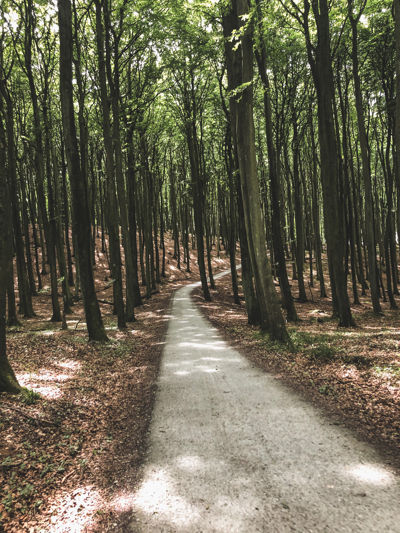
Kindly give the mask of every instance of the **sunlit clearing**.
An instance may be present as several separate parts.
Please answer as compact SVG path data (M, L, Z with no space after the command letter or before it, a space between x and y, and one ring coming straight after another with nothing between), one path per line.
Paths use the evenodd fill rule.
M371 464L359 464L359 465L348 467L346 470L348 474L360 481L374 485L383 486L391 485L394 481L394 476L388 471L378 466Z
M188 371L177 371L173 374L180 376L185 376L190 374L190 372Z
M50 531L53 533L78 533L87 531L92 521L92 518L95 512L100 510L103 504L103 501L98 492L91 486L85 486L59 497L53 504L49 514L51 514L51 527Z
M41 331L40 334L44 336L51 336L55 334L57 332L54 330L44 330L46 331Z
M187 527L192 523L200 518L199 511L195 508L181 496L177 494L172 477L164 470L152 471L143 482L135 498L135 507L141 510L150 516L154 515L169 522L178 528Z

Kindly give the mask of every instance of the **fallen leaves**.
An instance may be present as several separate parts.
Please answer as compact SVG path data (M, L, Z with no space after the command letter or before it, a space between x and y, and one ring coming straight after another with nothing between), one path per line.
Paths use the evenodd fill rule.
M31 533L83 531L125 531L125 523L130 520L128 503L121 509L113 503L122 486L133 490L139 476L156 388L156 382L168 320L169 303L172 292L184 283L198 278L198 267L192 262L192 278L183 270L173 270L173 280L165 278L158 293L136 310L136 320L127 330L119 331L109 305L103 304L102 311L110 342L105 344L88 343L83 316L82 302L75 304L72 315L67 315L68 330L61 330L61 324L50 323L51 310L49 294L46 290L33 300L37 317L23 321L22 327L8 332L8 350L10 359L21 384L29 390L21 396L0 395L0 527L11 533L26 531ZM100 299L110 300L113 288L103 286L106 273L105 258L98 257L96 276ZM216 268L225 269L228 261L222 258L213 260Z

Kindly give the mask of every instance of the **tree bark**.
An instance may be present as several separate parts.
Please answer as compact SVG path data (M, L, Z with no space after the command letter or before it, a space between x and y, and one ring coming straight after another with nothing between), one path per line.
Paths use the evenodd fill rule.
M270 96L270 85L267 70L267 56L262 34L262 17L260 0L256 0L258 21L260 32L258 50L256 54L260 77L263 84L264 98L264 114L269 166L270 189L272 213L272 234L273 246L278 269L278 274L283 300L283 304L286 310L288 321L297 321L298 319L288 279L281 224L282 217L281 198L281 186L279 172L279 166L277 163L277 154L273 136L272 114Z
M12 258L11 251L12 249L10 239L11 234L10 221L9 197L7 185L6 168L6 160L5 155L7 150L5 133L1 115L2 109L2 97L0 93L0 392L19 393L20 387L13 371L7 357L6 340L6 294L10 271L10 266Z
M339 325L346 327L355 325L351 312L347 289L347 282L344 262L345 248L343 211L339 199L339 178L338 155L335 132L333 111L334 89L330 43L329 14L327 0L312 3L316 23L318 43L315 49L315 57L310 34L308 17L310 8L310 0L304 0L305 14L304 18L306 43L309 61L317 94L321 169L321 175L324 211L324 223L333 300L336 305L339 318Z
M374 235L374 217L370 163L367 134L365 126L363 101L361 89L361 83L359 73L358 46L358 36L357 27L362 11L361 9L356 18L353 13L353 0L348 0L348 13L352 31L352 50L351 54L353 67L353 73L358 132L361 152L362 166L362 174L364 186L365 198L365 219L366 241L368 256L368 266L371 297L374 313L378 315L382 313L379 297L379 293L378 276L376 260L376 247Z
M241 186L243 199L245 224L251 263L255 281L255 286L260 312L260 323L262 330L268 331L272 339L288 342L289 338L273 283L271 268L266 252L266 238L260 199L260 193L257 175L257 167L255 145L255 134L253 116L253 43L251 26L243 27L243 20L249 12L249 7L246 0L232 0L232 14L236 19L236 26L242 29L241 45L234 53L233 68L237 69L239 85L235 87L241 93L235 104L236 108L234 123L238 152Z
M82 288L87 326L90 341L106 341L107 337L103 324L97 299L95 289L90 255L91 237L91 230L86 182L82 173L80 162L74 115L72 76L72 21L70 0L58 0L58 14L60 38L60 91L63 126L68 168L71 186L73 224L76 237L80 279Z

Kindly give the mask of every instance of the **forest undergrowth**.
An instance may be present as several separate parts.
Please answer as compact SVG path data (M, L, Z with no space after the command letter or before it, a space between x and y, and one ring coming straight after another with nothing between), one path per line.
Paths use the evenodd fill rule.
M67 316L67 330L62 330L62 324L51 322L51 307L48 276L44 276L44 290L34 299L37 317L31 319L21 319L21 326L9 329L7 337L9 357L21 385L26 388L19 396L0 394L0 530L8 533L37 532L65 533L73 531L125 531L125 524L129 519L129 496L138 480L153 403L155 387L168 319L168 309L171 295L176 288L199 277L197 265L193 261L190 273L178 269L173 255L173 242L166 239L166 275L157 293L136 310L136 321L128 324L127 330L118 330L116 319L107 303L112 297L105 255L98 253L95 272L96 288L109 341L105 343L88 343L82 302L75 303L72 314ZM214 271L227 268L229 262L223 251L220 258L213 257Z

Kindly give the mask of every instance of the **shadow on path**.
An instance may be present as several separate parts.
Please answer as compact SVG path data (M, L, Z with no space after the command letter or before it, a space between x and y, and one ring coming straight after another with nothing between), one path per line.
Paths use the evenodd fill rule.
M149 450L142 483L134 496L133 507L135 518L131 525L132 531L143 532L309 532L400 532L400 488L398 478L381 463L372 448L354 438L351 433L324 418L309 404L268 375L253 367L239 353L228 346L215 329L203 317L189 297L194 285L183 288L176 292L172 308L150 435Z

